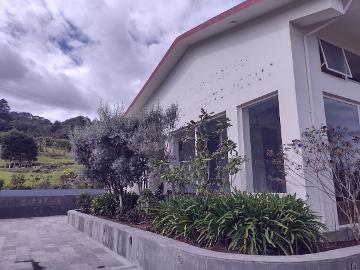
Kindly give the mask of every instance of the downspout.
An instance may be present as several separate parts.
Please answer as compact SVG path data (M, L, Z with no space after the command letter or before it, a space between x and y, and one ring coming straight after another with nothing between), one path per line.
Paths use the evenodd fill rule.
M309 112L311 120L311 124L314 128L315 126L315 119L313 111L314 106L314 102L312 94L313 90L311 78L310 57L309 56L308 38L312 35L313 35L327 27L336 21L340 16L334 18L313 30L305 34L303 42L304 42L305 62L306 67L307 85L309 104ZM324 196L323 192L319 192L319 196L320 208L322 215L325 211L324 206ZM344 10L343 14L346 14L351 5L353 1L354 0L349 0L345 7L344 6ZM336 231L336 226L337 222L335 222L335 229ZM326 221L325 217L324 219L323 217L324 222Z

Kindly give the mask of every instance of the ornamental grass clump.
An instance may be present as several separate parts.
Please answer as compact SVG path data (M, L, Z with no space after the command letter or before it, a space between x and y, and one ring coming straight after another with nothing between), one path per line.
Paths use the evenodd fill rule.
M176 196L168 198L152 211L154 229L160 233L169 237L180 238L192 241L199 245L209 247L216 245L226 246L228 250L245 254L264 255L287 255L311 253L319 251L319 245L323 238L323 232L326 228L305 202L290 195L284 196L265 193L253 194L238 192L228 194L211 194L204 196Z

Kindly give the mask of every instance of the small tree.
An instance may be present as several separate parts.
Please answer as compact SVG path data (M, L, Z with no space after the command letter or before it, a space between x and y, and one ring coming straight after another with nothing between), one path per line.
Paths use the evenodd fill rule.
M139 179L138 185L140 193L144 190L149 188L149 183L150 177L155 182L156 177L152 169L154 164L161 160L168 160L170 157L169 147L170 135L175 127L178 116L178 108L176 105L172 105L165 110L160 107L156 107L150 110L143 110L132 119L136 122L136 127L130 135L129 133L129 147L135 152L142 162L142 166L136 168L142 176Z
M138 184L140 189L147 187L149 176L149 161L165 154L163 133L165 133L165 127L169 125L167 120L164 120L170 110L163 111L159 108L145 112L145 111L138 115L128 115L120 108L116 107L112 110L106 105L101 105L98 111L99 117L88 126L76 130L71 138L76 160L84 166L83 174L86 178L94 180L107 188L110 192L114 194L121 208L122 207L126 188Z
M1 141L2 145L1 150L1 159L8 160L12 162L18 162L20 167L26 163L28 163L31 167L32 161L36 161L38 155L37 146L33 137L29 136L22 132L16 130L12 130L4 134Z
M24 186L26 180L24 176L20 174L13 174L11 178L11 180L10 184L12 189L22 189Z
M360 211L359 207L360 189L360 140L359 133L349 132L348 130L339 128L329 128L325 127L318 128L310 128L303 132L301 139L293 140L293 142L283 146L282 150L277 154L268 151L268 154L276 165L282 170L284 175L288 181L296 185L305 185L309 187L318 189L325 194L336 203L340 214L344 215L351 226L352 230L357 241L360 242Z
M190 184L195 187L198 192L202 194L209 193L214 191L227 192L232 184L235 177L246 159L238 154L236 143L229 139L225 132L231 125L229 118L222 120L217 120L215 131L209 130L208 123L213 118L213 113L209 113L202 108L198 121L191 121L187 124L185 134L179 139L185 142L195 143L196 155L188 161L175 164L169 160L163 160L157 163L156 166L162 179L171 184L174 193L177 186L181 190L183 186ZM219 142L216 151L210 151L208 145L208 141L215 138L219 138ZM215 179L211 179L210 172L211 164L215 164ZM191 133L195 131L196 134L194 138Z

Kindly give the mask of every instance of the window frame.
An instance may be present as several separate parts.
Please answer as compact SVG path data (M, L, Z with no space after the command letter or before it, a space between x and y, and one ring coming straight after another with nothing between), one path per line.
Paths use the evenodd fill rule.
M258 98L253 99L237 107L239 112L241 116L241 134L239 134L242 138L242 147L244 152L246 156L252 157L252 152L251 137L248 109L252 107L268 101L276 97L278 100L280 123L280 129L281 139L283 142L283 135L281 127L280 103L278 91L276 91L265 95ZM244 177L246 182L244 187L246 191L256 193L254 186L253 166L252 162L246 162L245 164ZM271 192L275 194L280 194L280 195L288 193L288 187L285 181L284 192Z
M334 101L340 102L349 105L355 106L357 109L358 116L359 122L359 126L360 124L360 102L356 102L356 101L348 99L344 97L335 96L330 94L324 93L323 96L324 101L326 99L324 98L330 99ZM327 120L325 116L325 121L327 126ZM324 105L324 113L325 111L325 103Z
M321 68L325 64L326 69L342 76L347 80L349 80L349 78L353 78L352 72L349 65L345 52L345 49L342 47L340 47L324 39L319 38L319 44L322 56L324 60L324 63L321 63ZM330 44L340 49L341 49L343 56L345 60L346 66L350 74L347 74L329 67L328 60L327 62L327 57L324 50L322 42L325 42Z

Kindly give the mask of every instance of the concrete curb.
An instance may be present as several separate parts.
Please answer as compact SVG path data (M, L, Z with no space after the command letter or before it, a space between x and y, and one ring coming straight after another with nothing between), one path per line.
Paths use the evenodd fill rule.
M360 246L351 247L314 254L291 256L258 256L216 252L203 249L159 235L96 217L72 210L68 212L68 223L77 229L83 232L121 256L133 263L137 264L145 270L233 270L237 269L256 270L316 270L360 270Z

